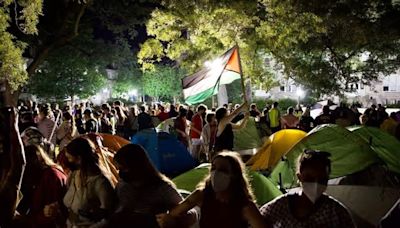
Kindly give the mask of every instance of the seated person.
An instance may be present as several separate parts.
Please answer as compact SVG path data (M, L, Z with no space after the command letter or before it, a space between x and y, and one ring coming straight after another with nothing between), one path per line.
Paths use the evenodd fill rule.
M352 219L346 208L339 202L333 198L323 193L326 189L331 169L331 162L329 158L330 153L311 150L307 150L299 156L298 165L297 176L300 182L301 187L301 191L297 193L288 193L264 205L260 210L262 215L268 223L272 224L273 227L294 227L298 228L313 227L355 227Z

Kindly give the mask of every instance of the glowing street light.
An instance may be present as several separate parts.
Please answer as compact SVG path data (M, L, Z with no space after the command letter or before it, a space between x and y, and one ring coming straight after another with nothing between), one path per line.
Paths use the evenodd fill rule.
M305 93L305 91L299 87L298 86L296 93L296 94L298 98L298 105L300 105L300 100L304 97Z
M299 98L303 98L305 94L305 91L303 89L299 88L297 88L296 94Z

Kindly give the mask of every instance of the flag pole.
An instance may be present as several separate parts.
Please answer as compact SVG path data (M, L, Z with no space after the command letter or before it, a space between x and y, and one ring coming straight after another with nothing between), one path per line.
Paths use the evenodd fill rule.
M246 91L244 83L244 80L242 68L240 55L239 48L238 44L236 44L237 52L238 53L239 67L241 79L241 83L242 91L243 95L244 103L247 103Z

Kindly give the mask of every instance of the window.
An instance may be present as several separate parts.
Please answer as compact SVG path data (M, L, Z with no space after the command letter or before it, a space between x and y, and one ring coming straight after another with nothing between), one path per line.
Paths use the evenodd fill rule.
M389 91L389 86L383 86L383 91Z
M285 91L285 87L284 86L280 86L280 91Z

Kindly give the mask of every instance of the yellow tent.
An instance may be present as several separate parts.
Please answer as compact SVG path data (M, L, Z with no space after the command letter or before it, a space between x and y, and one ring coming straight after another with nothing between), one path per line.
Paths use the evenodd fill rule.
M285 130L281 130L271 135L259 150L246 164L250 166L251 170L262 170L269 169L276 165L279 161L282 156L284 155L295 145L303 138L305 137L307 133L303 131L295 129L287 129Z

